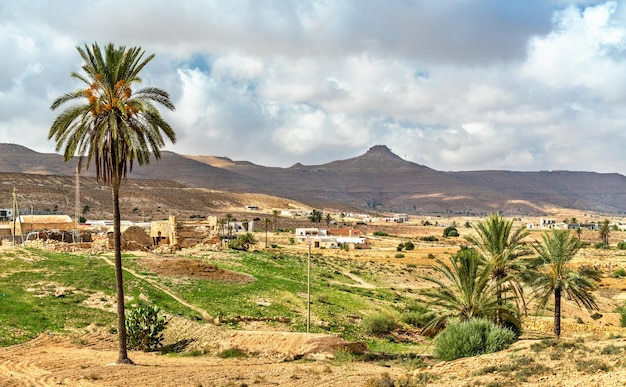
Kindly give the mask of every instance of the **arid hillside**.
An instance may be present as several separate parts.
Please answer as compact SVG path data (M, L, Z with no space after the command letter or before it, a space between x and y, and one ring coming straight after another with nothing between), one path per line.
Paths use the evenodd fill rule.
M125 220L138 221L161 220L173 215L186 219L192 217L213 215L217 217L229 212L241 219L266 216L274 209L306 209L306 205L292 200L279 198L261 194L217 191L204 188L190 188L172 180L129 179L122 185L120 203L121 214ZM19 208L25 215L29 210L64 213L74 215L75 207L75 192L76 182L73 176L9 173L0 173L0 208L13 208L13 190L15 190ZM107 219L112 217L111 193L110 188L101 184L93 177L80 177L80 197L79 214L88 219ZM258 210L248 211L246 206L257 206Z
M360 156L319 165L308 166L296 164L288 168L265 167L245 161L234 161L227 158L204 155L198 156L186 156L163 151L161 160L142 167L136 166L130 177L134 179L172 180L186 187L245 193L258 193L295 200L315 208L357 209L374 212L405 212L410 214L483 215L492 212L501 212L510 216L540 215L554 212L555 208L614 214L626 212L626 177L619 174L603 174L591 172L557 171L524 172L506 171L479 171L441 172L400 158L384 145L376 145ZM75 162L64 163L59 154L41 154L15 144L0 144L0 172L27 173L54 175L74 175ZM92 170L83 171L84 176L92 176Z

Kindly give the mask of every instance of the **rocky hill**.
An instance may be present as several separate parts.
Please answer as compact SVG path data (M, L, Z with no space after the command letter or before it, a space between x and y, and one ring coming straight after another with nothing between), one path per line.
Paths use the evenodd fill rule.
M183 191L193 188L202 188L241 193L257 193L294 200L318 208L329 207L347 210L356 209L380 212L394 211L415 214L455 214L478 215L499 211L511 215L540 215L557 208L566 208L584 211L619 214L626 211L626 177L619 174L602 174L590 172L553 171L527 172L503 171L477 171L441 172L400 158L383 145L375 145L359 157L310 166L296 164L288 168L265 167L245 161L234 161L224 157L204 156L185 156L170 152L163 152L161 160L142 167L136 166L130 177L136 179L170 180L181 184L176 188L174 184L171 189ZM0 143L0 172L60 175L74 175L75 163L64 163L60 155L38 153L18 145ZM91 176L88 169L84 175Z

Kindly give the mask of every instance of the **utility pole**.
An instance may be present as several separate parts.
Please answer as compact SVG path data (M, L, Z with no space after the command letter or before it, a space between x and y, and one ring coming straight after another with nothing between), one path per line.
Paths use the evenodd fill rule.
M310 318L311 314L310 307L311 304L310 299L310 274L311 252L311 241L309 238L308 243L308 254L307 275L307 333L310 333Z
M20 224L20 236L23 242L22 231L22 225L19 212L19 208L17 200L16 189L14 186L13 195L13 233L12 242L14 246L15 244L16 226L16 224L19 220Z

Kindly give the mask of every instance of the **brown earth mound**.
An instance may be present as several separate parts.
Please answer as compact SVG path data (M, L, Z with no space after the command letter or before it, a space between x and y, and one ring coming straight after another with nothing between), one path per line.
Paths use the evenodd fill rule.
M148 258L140 260L139 263L159 275L164 276L180 276L206 279L216 281L241 282L243 283L255 281L255 278L249 275L221 269L214 265L204 262L192 259L178 258Z

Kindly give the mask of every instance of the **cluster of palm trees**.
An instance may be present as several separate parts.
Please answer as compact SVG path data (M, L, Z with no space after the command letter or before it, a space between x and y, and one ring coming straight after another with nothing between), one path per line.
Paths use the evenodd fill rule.
M592 292L600 278L600 272L593 268L584 266L575 270L570 262L582 246L578 238L567 230L555 230L542 234L541 240L530 244L525 241L530 232L522 227L513 231L513 221L506 220L498 214L491 214L488 218L473 226L475 233L465 237L474 247L462 249L447 262L436 260L435 272L440 275L423 277L437 286L422 293L436 313L424 329L436 332L444 328L450 318L455 317L464 320L481 317L490 319L502 326L508 327L517 332L521 332L521 320L527 309L527 297L525 289L529 289L539 309L544 309L552 299L554 306L554 333L559 338L561 333L561 302L564 297L589 310L598 309Z

